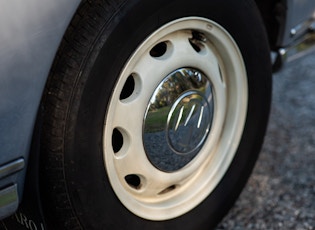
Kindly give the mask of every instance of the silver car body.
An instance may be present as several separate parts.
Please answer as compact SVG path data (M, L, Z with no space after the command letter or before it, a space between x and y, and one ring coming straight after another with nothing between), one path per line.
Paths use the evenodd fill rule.
M0 201L0 218L4 218L16 210L22 195L26 168L28 162L33 134L42 95L49 72L60 43L67 28L80 3L80 0L15 0L5 1L1 0L0 5L0 189ZM287 12L282 34L279 34L279 47L286 47L293 43L307 31L314 20L315 4L314 0L286 0Z
M81 0L26 0L22 1L18 0L11 0L9 1L0 1L0 103L0 188L4 188L0 193L0 199L6 200L7 197L16 197L7 202L1 202L0 213L0 217L3 217L15 210L22 194L25 174L36 117L41 97L47 78L50 69L60 42L67 27Z
M284 31L283 38L280 44L280 46L285 47L289 46L291 44L297 39L305 33L314 22L315 18L315 1L309 0L288 0L287 3L287 12L286 23L284 26Z

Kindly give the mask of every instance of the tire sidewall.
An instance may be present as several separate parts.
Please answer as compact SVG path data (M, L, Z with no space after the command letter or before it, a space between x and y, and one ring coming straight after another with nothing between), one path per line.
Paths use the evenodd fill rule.
M176 0L172 1L164 0L138 0L124 2L110 20L104 23L97 38L93 44L82 69L71 106L66 128L65 171L69 196L84 229L188 229L208 229L215 226L221 219L236 199L245 184L255 162L262 143L268 116L271 92L269 51L263 27L256 8L252 1L244 0L240 1L230 0ZM163 25L176 19L191 16L205 17L218 23L228 31L237 43L243 56L248 76L249 93L248 114L240 146L230 167L223 179L217 187L204 202L188 213L178 218L166 221L156 222L145 220L134 215L123 206L116 196L110 185L104 165L103 148L103 128L106 115L106 109L121 70L136 48L152 33Z

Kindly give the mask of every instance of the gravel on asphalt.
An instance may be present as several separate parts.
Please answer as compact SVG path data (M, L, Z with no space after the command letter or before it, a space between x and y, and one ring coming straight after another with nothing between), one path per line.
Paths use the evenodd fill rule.
M279 73L274 74L273 79L273 95L272 106L269 124L263 148L253 173L248 183L237 202L217 228L217 230L232 230L263 229L270 230L274 229L285 230L311 230L315 229L315 53L292 63L288 63Z

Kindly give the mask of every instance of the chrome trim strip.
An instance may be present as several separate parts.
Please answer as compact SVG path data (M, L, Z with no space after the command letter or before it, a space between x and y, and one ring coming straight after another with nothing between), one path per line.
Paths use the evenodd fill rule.
M0 167L0 179L1 179L10 175L14 173L23 169L25 165L24 159L21 158L6 164Z
M300 58L314 51L315 49L315 32L313 31L306 35L298 42L292 46L291 47L283 48L279 50L280 54L281 55L283 60L287 62L290 62Z
M295 37L303 36L304 33L308 31L310 27L311 27L314 20L313 18L308 20L307 20L301 23L290 30L290 34L292 38L297 38Z
M274 69L277 70L281 68L284 64L298 59L309 54L310 53L315 51L315 20L314 22L308 30L307 33L302 36L298 39L292 44L290 46L286 47L279 48L276 60L273 65Z
M19 201L17 189L17 185L15 184L11 186L1 190L0 193L0 219L7 217L9 215L10 215L16 211L18 207Z

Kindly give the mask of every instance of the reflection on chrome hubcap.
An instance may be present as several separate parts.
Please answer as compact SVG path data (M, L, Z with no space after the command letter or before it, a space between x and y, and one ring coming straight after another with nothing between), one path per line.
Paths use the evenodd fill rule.
M214 108L212 88L209 80L204 74L197 70L192 68L181 68L168 75L159 85L154 92L151 98L144 118L143 141L147 156L153 165L161 170L171 172L178 170L186 165L197 155L203 144L210 130L213 117L213 112Z
M211 115L209 109L209 104L207 100L197 91L189 91L183 94L174 104L168 116L166 132L168 143L169 145L175 153L186 155L197 151L202 144L209 130L209 119Z

